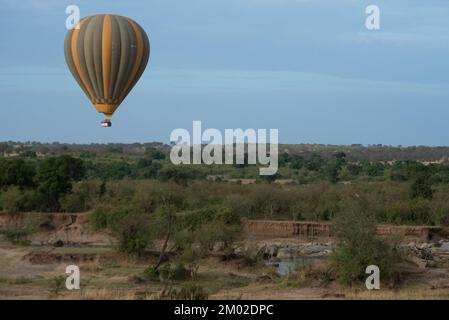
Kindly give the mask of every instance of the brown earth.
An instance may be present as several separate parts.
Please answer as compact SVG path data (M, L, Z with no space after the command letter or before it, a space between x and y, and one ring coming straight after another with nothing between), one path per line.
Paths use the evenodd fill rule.
M284 221L262 220L246 220L244 223L244 229L247 236L251 237L302 238L332 238L332 227L331 223L306 222L298 221ZM398 236L417 239L424 241L432 240L438 238L447 238L449 235L449 228L429 226L405 226L379 225L377 229L377 234L383 236Z
M137 258L131 258L117 253L113 246L115 242L111 235L93 230L89 222L89 213L73 214L43 214L32 213L28 214L0 214L0 229L15 228L22 228L32 224L37 225L39 231L29 236L30 246L12 245L4 241L0 241L0 299L153 299L162 288L160 283L142 281L141 277L146 267L156 259L157 254L153 253ZM440 262L437 267L430 268L411 264L401 289L384 288L381 292L368 292L364 290L339 288L335 282L325 286L317 284L297 287L287 286L285 280L273 280L266 273L265 267L246 267L238 260L224 261L211 257L201 262L199 271L200 283L211 291L209 299L377 299L381 298L396 299L417 299L426 298L449 299L449 259ZM245 235L244 244L257 246L274 244L281 246L307 242L311 239L323 239L327 242L332 236L332 229L330 223L322 223L287 221L245 220L244 225ZM399 235L417 242L424 242L430 239L445 238L449 233L447 228L420 226L396 226L380 225L377 232L383 236ZM82 272L82 282L87 288L78 292L64 292L60 295L54 296L48 291L49 282L56 276L65 275L65 267L70 264L77 264ZM59 239L63 243L63 247L55 247Z
M51 244L56 241L60 240L67 244L89 246L109 246L116 242L110 235L92 229L89 223L90 213L80 213L76 214L62 213L21 213L19 214L0 214L0 229L19 227L25 227L29 221L37 221L39 230L40 231L28 237L30 241L36 244ZM302 238L306 239L315 238L332 238L332 227L330 223L322 222L285 221L265 220L245 220L243 222L245 235L250 238ZM432 226L405 226L379 225L377 229L377 233L382 236L399 236L426 241L441 238L445 238L449 237L449 228Z
M32 244L39 245L54 244L59 240L66 244L85 246L109 246L115 243L114 238L105 233L94 230L89 224L90 213L66 214L68 213L29 213L7 214L0 214L0 229L17 228L23 228L32 224L34 228L38 228L38 232L34 233L27 238Z

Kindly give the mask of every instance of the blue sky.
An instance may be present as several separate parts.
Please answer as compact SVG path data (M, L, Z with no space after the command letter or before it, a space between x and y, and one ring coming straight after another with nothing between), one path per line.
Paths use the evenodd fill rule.
M204 128L278 128L280 143L293 143L423 145L449 145L449 2L445 0L194 0L107 1L103 0L68 1L62 0L0 0L0 140L89 143L94 142L125 142L168 141L170 133L175 128L191 129L193 120L202 120ZM70 4L79 5L82 16L100 13L113 13L128 16L140 23L149 35L151 43L150 64L140 81L114 116L112 129L98 127L103 117L95 111L66 68L63 52L65 32L65 7ZM365 6L375 4L381 8L381 30L371 32L365 28Z

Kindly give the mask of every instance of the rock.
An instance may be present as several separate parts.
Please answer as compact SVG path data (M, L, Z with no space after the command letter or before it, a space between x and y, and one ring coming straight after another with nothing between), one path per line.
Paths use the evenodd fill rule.
M256 277L256 281L260 283L268 283L273 282L273 278L272 276L267 274L264 274Z
M420 250L417 250L416 255L418 258L426 260L433 260L433 255L431 250L426 248L424 248Z
M449 242L443 242L439 248L437 248L437 251L441 253L449 253Z
M256 254L257 257L261 257L262 259L266 259L270 258L268 256L267 249L267 245L264 244L263 246L259 248Z
M134 275L135 276L131 276L128 278L128 282L132 284L141 284L145 282L146 281L142 278L138 276Z
M271 257L276 257L278 253L278 251L279 249L277 245L270 245L272 246L268 247L266 251L270 258Z
M328 248L327 246L319 244L312 244L308 246L302 248L300 252L305 255L312 255L324 253Z
M277 258L282 260L284 259L288 260L289 259L293 259L294 257L294 253L292 249L287 247L283 248L278 249L277 256Z
M215 243L213 247L213 252L219 252L223 251L226 247L224 242L220 241L220 242Z
M233 252L237 255L240 255L244 253L245 252L244 248L243 248L240 246L235 246L233 250L235 251Z
M425 249L427 248L427 244L425 243L423 243L419 245L418 248L418 249L422 249L420 250Z
M423 259L421 259L417 257L413 257L412 260L418 267L419 268L426 268L427 264L427 261Z
M64 242L61 240L59 239L53 243L53 246L56 247L60 247L64 246Z

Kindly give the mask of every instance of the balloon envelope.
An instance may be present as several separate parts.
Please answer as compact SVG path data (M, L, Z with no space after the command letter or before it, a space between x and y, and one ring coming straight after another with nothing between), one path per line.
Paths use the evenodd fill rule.
M145 69L149 59L150 51L150 46L148 38L144 30L135 22L129 18L115 15L94 15L82 19L76 27L68 32L65 41L65 56L67 64L72 74L80 86L99 112L110 118L140 78Z

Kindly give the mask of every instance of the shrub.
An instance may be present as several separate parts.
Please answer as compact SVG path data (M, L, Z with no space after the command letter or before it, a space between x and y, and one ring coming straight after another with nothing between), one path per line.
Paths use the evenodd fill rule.
M246 217L250 216L251 206L249 202L247 201L248 199L244 195L240 194L231 194L226 197L225 202L226 207L227 207L235 214L239 217Z
M0 234L3 234L7 240L14 244L26 244L26 238L31 232L29 229L25 228L9 228L11 229L6 229L0 230Z
M122 220L128 216L130 210L126 207L120 207L112 209L105 207L100 206L93 211L90 217L91 224L94 228L98 230L105 229L109 229L113 231L117 231L121 224Z
M440 225L448 226L449 224L449 203L445 202L439 202L441 203L437 203L433 209L432 216L433 220L435 224Z
M337 244L332 254L332 260L335 267L337 278L340 282L347 285L351 285L366 279L365 268L370 265L375 265L380 268L382 280L396 280L399 273L397 266L401 261L401 255L396 245L380 238L376 237L376 223L373 217L367 213L363 206L356 204L342 212L337 216L334 222L334 228Z
M121 220L120 225L116 227L115 233L118 239L119 243L119 250L126 253L131 254L139 254L143 253L150 243L152 238L150 225L149 224L149 218L146 216L134 214L130 214L125 217Z
M208 294L205 291L202 286L199 285L192 282L189 282L181 287L177 296L178 299L185 300L205 300L208 298Z
M57 276L50 279L49 282L49 289L50 293L54 295L58 295L63 288L65 287L65 283L66 279L65 277L61 275L62 276Z
M322 262L320 263L312 263L305 266L299 273L301 277L305 281L319 281L320 285L325 287L331 282L335 280L336 278L334 266L330 263L326 262Z
M239 217L226 208L207 207L202 209L188 212L182 216L182 220L178 225L178 229L174 236L174 241L179 251L195 251L195 256L199 257L203 256L214 249L215 245L220 244L223 252L228 255L233 253L232 245L241 233L241 226Z
M170 289L162 293L162 298L165 298L177 300L207 300L208 295L202 286L198 285L193 282L188 282L180 287L179 289L174 288L170 288Z
M190 272L182 262L178 262L174 264L171 270L171 279L176 280L180 280L188 278L190 276Z
M211 206L187 212L183 213L183 223L185 227L193 230L198 228L207 223L216 222L221 222L228 225L240 225L240 217L234 212L225 207Z
M3 211L10 213L17 213L21 211L22 211L22 202L23 196L21 191L16 187L11 187L6 191L1 193L0 198L0 204Z
M64 196L60 199L61 208L63 212L68 212L73 213L82 212L86 210L86 199L84 195L77 193L72 193Z
M427 173L423 173L418 175L418 176L415 180L411 185L411 190L410 190L412 199L413 198L419 198L432 199L434 191L433 191L431 183L430 177Z
M257 265L261 260L261 258L259 254L259 249L255 246L250 246L248 247L244 247L239 255L242 261L242 265L248 267L253 267Z
M150 280L159 280L159 273L160 271L153 266L148 266L144 271L144 276Z
M431 218L430 205L430 201L428 200L419 200L417 199L411 203L411 212L409 220L409 221L406 222L417 224L433 224L433 222Z
M176 281L188 279L190 276L190 271L186 267L184 263L179 261L175 263L167 263L163 265L158 269L154 266L150 266L145 269L144 273L145 277L151 280L170 281Z
M21 207L21 211L26 212L37 211L41 211L45 209L43 195L35 190L23 190L22 192Z
M4 211L9 213L13 213L34 211L38 211L44 208L43 206L42 195L34 190L21 190L16 187L11 187L5 191L0 194L0 208Z
M90 222L93 227L97 230L106 229L108 226L108 221L107 212L104 208L100 207L100 208L95 209L90 216Z

